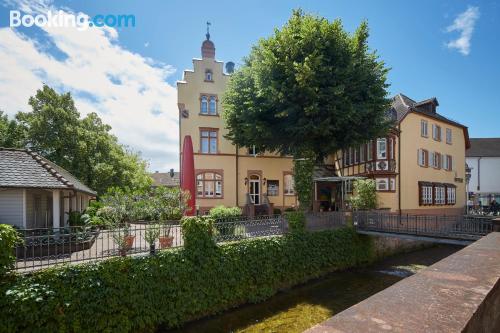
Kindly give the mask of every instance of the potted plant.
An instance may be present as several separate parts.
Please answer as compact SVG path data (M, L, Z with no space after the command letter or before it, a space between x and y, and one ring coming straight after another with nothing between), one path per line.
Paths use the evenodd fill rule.
M119 252L121 256L125 256L128 251L132 249L135 238L135 235L131 235L130 228L128 224L124 224L124 225L119 226L113 230L113 239L117 245L118 247Z
M161 233L159 237L160 248L162 249L172 247L174 237L170 235L172 227L172 225L168 222L164 222L161 228Z
M154 224L148 225L146 230L145 233L145 239L148 243L150 246L150 253L151 255L155 254L155 245L156 239L158 239L160 235L160 228L159 224L155 223Z

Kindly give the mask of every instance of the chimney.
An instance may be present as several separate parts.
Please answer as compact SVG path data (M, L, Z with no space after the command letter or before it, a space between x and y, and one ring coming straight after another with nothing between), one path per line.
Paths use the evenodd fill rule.
M170 175L172 179L174 176L174 169L172 169L174 168L170 169Z

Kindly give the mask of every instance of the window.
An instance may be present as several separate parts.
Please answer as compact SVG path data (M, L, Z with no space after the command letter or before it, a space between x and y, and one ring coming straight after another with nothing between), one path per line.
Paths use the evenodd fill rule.
M278 196L279 194L279 181L277 180L268 180L267 183L267 195L270 196Z
M428 154L427 150L421 149L419 149L418 152L418 164L423 167L427 167L428 165Z
M444 205L445 203L445 187L441 185L435 185L434 190L434 203L437 205Z
M448 128L446 130L446 143L448 144L452 144L452 130Z
M432 152L430 155L430 159L429 164L430 165L435 168L438 169L441 167L441 154L440 154L436 152Z
M390 178L390 189L391 191L395 191L396 189L396 182L395 178Z
M354 153L354 164L358 164L359 162L360 154L359 147L353 149Z
M197 184L197 197L202 198L222 198L223 192L223 185L222 187L223 178L221 174L216 172L204 172L197 174L196 178Z
M285 174L284 177L284 194L287 195L293 195L295 194L294 189L294 182L293 175L289 174Z
M349 159L348 157L349 163L350 165L354 164L354 154L353 149L351 146L349 149Z
M421 136L424 137L428 137L428 122L425 120L421 120Z
M217 152L218 130L214 129L201 129L200 132L200 144L201 150L200 148L201 153L208 154L216 154Z
M248 155L252 155L255 156L259 154L260 153L259 149L256 148L254 144L253 146L249 147L248 150Z
M365 158L366 151L365 150L365 145L363 145L359 147L360 153L360 162L365 162L366 159Z
M205 75L205 81L213 81L213 77L212 72L211 70L206 70Z
M447 163L447 169L445 169L449 171L453 170L453 157L450 155L446 155Z
M379 191L385 191L389 189L388 179L386 178L380 178L376 179L376 190Z
M207 96L203 96L205 95L201 96L201 102L200 113L203 114L208 114L208 100Z
M453 205L456 204L456 188L451 186L448 186L447 189L447 204Z
M433 133L433 139L437 141L442 141L441 128L440 126L434 124L432 125Z
M367 145L367 161L371 161L373 158L372 149L373 145L373 141L370 141Z
M217 113L217 101L216 96L210 96L209 101L209 114L212 115L216 115Z
M431 205L433 202L433 188L431 184L425 183L421 183L419 184L420 190L420 204L423 205Z
M387 157L387 139L385 138L380 138L378 139L377 140L377 159L386 159Z

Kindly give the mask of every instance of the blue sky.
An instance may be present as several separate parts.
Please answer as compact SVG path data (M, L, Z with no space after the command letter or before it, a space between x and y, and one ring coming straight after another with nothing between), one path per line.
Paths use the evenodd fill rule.
M42 1L39 6L89 14L133 14L136 18L136 27L80 32L64 32L34 28L10 29L8 20L9 10L22 8L33 10L33 1L7 0L0 9L0 108L12 114L19 110L27 110L26 100L42 82L73 92L82 113L95 111L111 124L120 141L141 152L150 162L152 170L166 170L171 167L177 168L177 145L175 81L182 78L182 70L192 68L191 58L200 56L200 46L205 34L205 22L210 20L212 40L216 43L216 59L239 63L258 39L269 35L286 22L294 7L331 19L341 18L347 30L353 31L362 19L367 19L371 30L370 45L392 69L389 76L391 94L401 92L416 100L436 96L440 103L439 112L468 126L471 137L500 137L500 1L248 1L237 3L233 1L142 1L125 0L99 1Z

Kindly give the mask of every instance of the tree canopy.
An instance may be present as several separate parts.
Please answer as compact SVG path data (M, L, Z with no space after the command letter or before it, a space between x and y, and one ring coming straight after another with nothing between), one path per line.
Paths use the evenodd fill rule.
M385 114L389 107L386 78L389 69L368 46L368 23L363 21L352 35L345 31L339 19L331 22L326 19L306 14L297 9L282 29L276 29L273 35L258 42L252 49L241 68L232 75L223 99L224 117L228 130L227 138L239 146L255 146L260 149L298 157L314 154L320 160L330 154L354 144L360 144L385 132L389 126Z
M0 112L0 146L16 148L26 147L38 153L67 170L100 194L104 193L109 187L132 188L142 188L150 185L152 180L147 173L147 164L139 155L119 143L116 137L110 133L111 126L104 124L96 113L91 113L82 118L76 108L72 97L70 93L59 94L53 89L45 85L29 99L29 104L32 108L32 112L19 112L14 119L10 120Z

